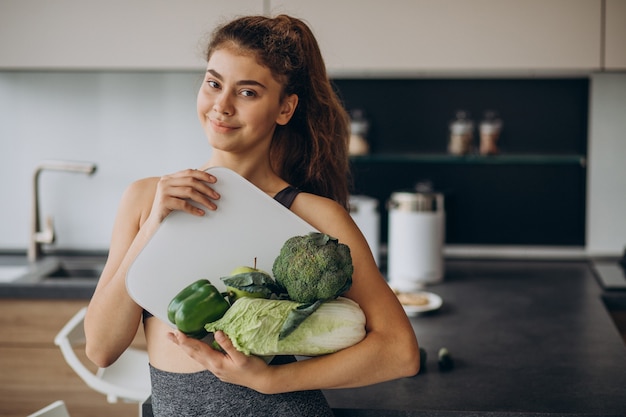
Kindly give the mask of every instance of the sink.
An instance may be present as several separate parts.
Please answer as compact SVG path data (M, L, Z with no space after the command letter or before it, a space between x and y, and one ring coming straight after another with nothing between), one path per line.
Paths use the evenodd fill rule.
M29 267L21 265L0 265L0 283L7 283L12 282L27 274L29 271Z
M85 300L91 298L104 268L107 257L106 254L94 253L83 254L64 254L52 254L41 257L35 262L30 262L25 255L0 254L0 299L7 298L17 299L21 298L38 299L76 299Z
M45 279L74 278L91 278L95 279L99 278L102 272L104 265L100 266L87 267L80 267L76 268L63 265L56 270L51 273L44 276Z
M47 270L42 276L43 279L55 279L98 279L103 271L105 264L105 259L98 257L90 257L88 258L76 258L58 259L54 267Z
M66 256L50 256L44 257L35 263L28 262L25 257L13 256L0 256L0 284L34 284L41 282L84 281L87 280L95 281L99 279L104 268L106 260L106 256L102 255L68 255Z

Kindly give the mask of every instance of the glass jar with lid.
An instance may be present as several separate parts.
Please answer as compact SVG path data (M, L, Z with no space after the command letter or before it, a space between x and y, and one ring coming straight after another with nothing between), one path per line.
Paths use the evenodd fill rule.
M479 129L480 133L480 140L479 151L481 155L493 155L498 153L498 142L502 128L502 122L495 111L489 110L485 112L483 120L481 121Z
M473 150L473 136L474 124L470 117L468 112L463 110L456 111L456 118L449 124L450 136L448 146L448 153L456 155L465 155L471 153Z

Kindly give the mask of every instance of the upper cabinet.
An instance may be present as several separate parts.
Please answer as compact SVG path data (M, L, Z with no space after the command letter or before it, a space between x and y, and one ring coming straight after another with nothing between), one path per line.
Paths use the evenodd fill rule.
M430 0L344 1L324 0L312 2L307 0L271 0L272 12L292 13L308 21L316 33L331 73L356 75L395 73L406 74L458 72L517 73L576 71L594 71L600 69L602 0Z
M606 29L605 34L604 69L609 71L616 70L626 70L626 0L605 0L605 25Z
M146 69L171 70L200 69L204 67L203 41L216 24L236 15L246 13L263 14L263 0L240 0L236 2L201 0L118 0L96 1L70 0L1 0L0 5L0 69L106 69L125 70Z
M305 19L316 32L331 75L338 76L432 75L474 73L490 75L588 73L604 69L626 69L626 0L340 0L239 0L235 2L211 0L119 0L97 1L69 0L0 0L0 70L62 70L198 70L204 66L203 47L209 32L218 24L238 15L288 13Z

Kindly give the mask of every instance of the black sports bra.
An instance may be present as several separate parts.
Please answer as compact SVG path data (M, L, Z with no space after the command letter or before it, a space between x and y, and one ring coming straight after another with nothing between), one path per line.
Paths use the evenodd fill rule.
M287 208L290 209L293 202L296 197L301 191L296 188L291 186L287 186L287 187L277 193L273 198Z
M287 208L290 209L291 206L296 197L301 191L296 188L291 186L287 186L276 194L273 198ZM153 315L149 312L144 309L142 314L144 320L152 316Z

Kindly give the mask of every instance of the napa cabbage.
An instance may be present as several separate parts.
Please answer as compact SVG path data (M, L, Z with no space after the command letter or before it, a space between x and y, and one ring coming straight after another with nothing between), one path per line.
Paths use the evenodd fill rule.
M219 320L206 324L205 329L212 333L221 330L228 336L237 350L248 355L266 356L281 355L317 356L335 352L360 342L365 336L365 315L357 303L345 297L340 297L334 300L323 303L287 336L279 337L283 324L288 316L302 304L288 300L276 300L257 298L239 298Z

